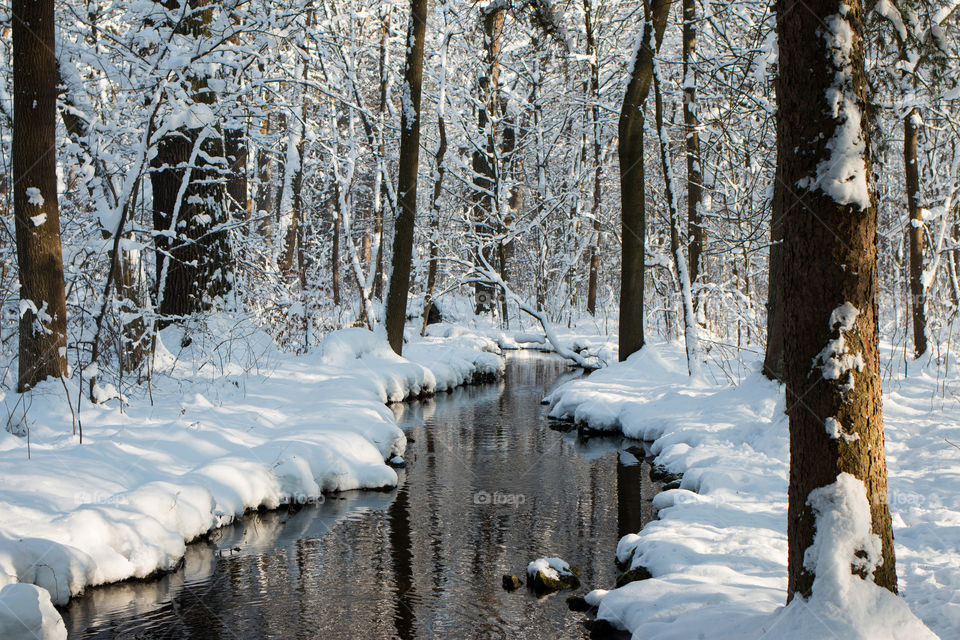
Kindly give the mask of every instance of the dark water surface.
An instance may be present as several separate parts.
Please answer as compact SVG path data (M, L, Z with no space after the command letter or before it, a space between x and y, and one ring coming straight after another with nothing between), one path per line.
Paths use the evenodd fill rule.
M387 492L348 492L298 510L255 513L189 547L182 569L150 582L130 582L90 589L62 611L72 638L204 639L303 638L584 638L583 615L568 611L565 602L569 590L539 600L524 588L510 594L501 588L502 573L523 574L527 563L540 556L558 556L581 568L584 588L609 588L615 581L614 551L620 535L637 531L653 516L650 501L655 491L647 464L619 451L635 442L618 437L579 439L575 432L553 431L540 398L558 383L579 376L557 358L523 354L509 357L503 381L464 388L426 400L394 406L401 425L411 439L398 489Z

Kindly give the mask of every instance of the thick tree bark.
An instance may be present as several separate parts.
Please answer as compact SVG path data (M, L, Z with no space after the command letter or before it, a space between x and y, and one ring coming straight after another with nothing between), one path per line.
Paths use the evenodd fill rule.
M65 288L60 235L56 169L56 131L57 69L55 55L55 20L53 0L12 0L14 122L11 152L13 169L14 210L20 286L19 361L18 392L25 392L48 377L61 377L67 373Z
M882 563L872 576L875 584L897 591L892 528L887 496L878 347L877 306L877 212L871 180L863 50L864 11L860 0L779 0L776 7L779 38L778 119L780 178L786 186L780 204L784 219L784 290L792 294L784 319L787 404L790 426L790 477L788 523L788 599L811 594L816 569L804 564L804 554L813 542L817 523L808 499L813 490L835 484L840 473L850 474L863 482L871 511L873 532L882 540Z
M201 127L176 131L164 136L159 142L151 174L153 197L153 218L157 251L157 308L166 323L208 308L212 300L227 293L231 286L232 255L226 231L218 229L227 219L226 193L218 166L208 158L224 158L223 137ZM210 0L191 0L189 17L178 22L177 32L197 37L207 35L213 18ZM189 86L183 88L196 103L211 105L216 101L216 93L209 88L206 76L191 73L188 77Z
M925 305L925 290L923 282L923 256L924 240L923 236L924 226L921 207L919 203L920 185L917 151L919 111L915 106L904 118L904 161L909 221L908 235L909 243L909 261L910 301L914 346L914 355L917 359L927 351Z
M694 286L700 274L700 265L704 239L704 234L699 207L702 200L702 176L700 164L699 135L699 126L696 103L696 73L692 63L696 48L696 0L683 0L683 45L682 49L683 65L683 115L686 132L687 208L689 279Z
M767 330L765 355L763 365L763 373L767 378L781 382L785 381L784 360L784 328L785 294L783 286L783 205L786 198L785 184L780 174L781 164L778 147L771 210L767 308Z
M251 214L249 206L247 171L248 160L247 139L246 127L240 122L235 122L224 128L225 155L229 166L229 177L227 183L227 192L229 204L236 218L249 219Z
M401 118L401 134L397 188L398 204L395 220L391 274L386 299L385 326L389 343L395 352L402 355L403 335L410 278L416 207L420 133L422 77L425 31L427 16L427 0L411 0L407 55L404 71Z
M618 149L620 162L622 243L619 339L619 360L626 360L628 356L642 348L644 344L644 298L646 217L645 212L644 135L644 104L650 91L653 73L653 59L662 41L670 6L669 0L651 0L645 7L645 20L642 37L636 51L630 80L623 103L618 125L619 133Z

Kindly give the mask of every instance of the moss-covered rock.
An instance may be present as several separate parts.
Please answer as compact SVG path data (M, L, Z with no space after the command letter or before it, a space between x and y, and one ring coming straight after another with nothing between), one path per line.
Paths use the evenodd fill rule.
M509 591L513 591L524 585L520 578L513 574L504 574L502 577L502 585L505 590Z
M558 558L540 558L528 564L527 573L527 583L528 587L538 593L549 593L565 589L578 588L580 584L580 570Z
M673 473L669 471L661 464L651 466L650 477L653 482L658 482L664 484L668 484L682 480L682 474Z
M583 622L585 626L590 632L590 638L596 640L606 640L625 637L624 632L619 629L606 620L602 619L588 619Z
M566 600L566 604L571 611L582 612L586 612L593 608L585 599L582 595L571 595Z
M629 583L636 581L650 579L652 576L646 568L642 566L638 566L625 572L616 580L616 587L619 588Z

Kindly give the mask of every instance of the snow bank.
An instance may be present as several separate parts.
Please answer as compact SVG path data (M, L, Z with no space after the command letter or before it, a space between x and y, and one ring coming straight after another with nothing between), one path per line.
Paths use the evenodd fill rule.
M621 431L627 436L649 440L657 463L683 476L680 487L663 492L654 499L660 518L620 540L616 555L631 568L645 566L653 577L593 597L599 604L598 616L645 639L732 638L936 638L923 624L945 637L957 637L960 626L960 557L956 532L960 523L960 453L943 443L944 436L960 442L960 404L953 400L931 415L931 397L936 397L936 376L904 385L899 392L884 394L891 507L896 531L896 554L902 599L848 574L843 583L823 577L809 600L797 599L786 608L788 432L782 388L755 373L735 387L713 385L687 377L682 348L650 345L623 362L561 386L546 398L553 417L573 420L596 429ZM868 545L860 530L847 530L828 514L864 507L848 484L813 497L824 521L821 551L846 555L851 544ZM851 618L850 608L863 609ZM862 629L853 635L851 625Z
M503 370L502 358L490 352L491 342L475 336L411 344L409 360L394 355L383 337L359 328L330 333L316 350L301 357L269 351L254 335L244 358L235 353L220 366L198 339L175 353L162 345L186 344L179 328L163 332L152 391L153 406L145 396L123 408L81 403L78 416L83 428L83 445L71 432L72 415L60 382L41 385L25 397L10 393L1 400L12 433L30 434L30 459L25 437L0 430L0 513L0 638L17 637L7 629L43 628L43 637L57 637L49 603L63 604L86 587L175 569L185 555L186 543L237 518L249 509L321 499L322 493L396 485L397 473L384 461L403 455L407 441L385 403L462 384L477 375L493 375ZM68 380L68 388L75 407L80 391Z
M30 584L12 583L0 588L0 636L6 640L58 640L67 638L67 632L62 619L52 603L48 592Z

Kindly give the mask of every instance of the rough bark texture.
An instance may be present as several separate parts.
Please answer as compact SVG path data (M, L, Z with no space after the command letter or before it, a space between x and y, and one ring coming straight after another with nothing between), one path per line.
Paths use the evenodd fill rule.
M702 198L702 177L700 163L699 138L699 126L696 105L696 73L691 62L696 50L696 0L683 0L683 46L682 50L683 64L683 115L686 139L688 248L689 276L691 283L695 285L700 273L704 235L699 208Z
M242 123L236 122L225 128L224 135L225 154L229 165L229 176L227 184L227 194L229 198L229 205L237 218L249 219L251 214L248 193L247 169L248 161L247 138L246 128Z
M923 247L924 243L922 210L919 201L920 184L917 153L918 137L917 122L920 118L918 109L913 107L904 119L904 156L905 180L909 217L908 237L909 241L909 260L910 300L914 345L914 355L918 358L926 352L927 348L925 306L925 294L923 282Z
M779 38L778 119L780 174L785 186L780 204L784 217L784 288L791 294L784 321L788 412L790 424L790 478L788 524L788 597L810 595L815 575L803 565L803 554L813 541L816 523L807 501L811 490L833 484L840 473L847 472L863 481L871 507L873 531L882 541L883 562L873 576L877 585L897 590L892 530L887 495L878 351L876 237L877 213L872 184L865 185L869 202L836 195L836 190L827 187L843 204L821 189L818 172L831 157L830 142L840 126L850 126L857 111L862 117L859 134L869 150L863 57L863 10L860 0L779 0L776 7ZM837 49L827 48L833 34L824 30L845 21L853 34L848 65L837 66ZM828 99L839 90L850 103L835 118ZM863 154L864 180L870 180L870 159ZM827 434L831 419L840 427L837 438Z
M153 195L153 221L156 232L157 260L157 293L159 313L169 322L208 308L213 298L226 294L230 288L231 252L226 232L217 229L227 218L226 194L220 169L204 158L224 158L222 136L200 129L185 129L165 135L158 144L157 153L152 163L151 180ZM178 23L177 31L197 37L207 34L212 15L208 0L190 0L190 15ZM196 103L213 104L217 95L209 88L205 75L190 75L186 89ZM200 153L194 153L195 146L199 146Z
M26 391L49 376L59 377L67 373L65 289L60 239L56 171L56 125L57 71L55 55L55 21L53 0L12 0L13 75L14 79L14 123L11 153L12 157L15 225L19 270L21 309L19 329L19 369L18 392Z
M392 265L386 300L385 327L390 345L397 354L402 354L403 335L410 278L416 207L419 151L422 75L425 31L427 16L427 0L411 0L402 104L397 196L398 200L394 231Z
M767 378L781 382L785 381L784 362L784 316L785 294L783 287L783 207L786 198L785 185L780 174L781 163L778 150L778 157L773 189L773 198L771 204L770 239L769 256L767 311L767 333L763 372Z
M652 0L645 7L646 20L644 24L642 40L636 55L619 120L619 138L618 145L621 187L622 244L619 336L619 357L621 362L644 345L645 211L645 183L643 153L644 104L651 88L654 56L662 40L670 7L670 0Z

